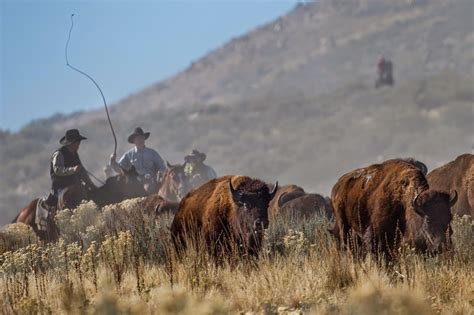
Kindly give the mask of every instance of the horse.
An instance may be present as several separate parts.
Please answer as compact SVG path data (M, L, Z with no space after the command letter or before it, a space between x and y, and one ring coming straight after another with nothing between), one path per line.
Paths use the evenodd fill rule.
M185 174L184 169L184 165L178 164L172 165L167 161L166 163L167 167L162 176L160 183L160 187L158 193L158 195L168 201L179 202L190 190L189 183Z
M83 200L91 200L100 208L106 205L120 202L127 199L147 196L142 182L139 179L134 167L128 171L123 171L123 174L118 175L108 178L103 186L93 189L88 189L82 185L76 185L68 187L62 190L58 198L57 206L53 211L49 211L46 221L46 230L40 230L35 222L37 205L41 198L37 198L33 200L25 207L19 213L12 223L22 223L31 226L40 239L46 242L51 242L59 239L59 231L54 221L54 217L57 211L65 209L73 209L80 205Z
M25 207L24 207L11 223L22 223L30 226L35 233L39 238L41 240L47 243L56 241L59 237L59 231L53 219L56 213L56 208L52 211L48 212L48 215L46 219L46 230L39 229L35 221L36 217L36 211L38 204L42 198L35 198Z

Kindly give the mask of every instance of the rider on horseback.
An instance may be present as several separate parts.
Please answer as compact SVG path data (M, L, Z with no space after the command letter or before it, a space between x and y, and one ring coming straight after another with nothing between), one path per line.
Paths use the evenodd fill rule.
M386 85L393 86L394 82L393 75L393 66L392 61L388 59L381 55L377 63L377 76L375 86L377 88L381 86Z
M208 181L217 177L215 170L211 167L205 164L206 154L202 153L197 150L193 150L190 155L184 156L185 164L184 171L189 183L191 187L197 187L203 184Z
M77 129L71 129L66 131L66 134L59 141L62 146L52 154L50 165L50 174L52 182L52 191L42 205L47 209L51 209L57 206L59 196L62 190L70 186L79 185L83 182L89 189L95 189L97 188L88 175L87 172L83 167L78 154L78 151L81 141L88 138L82 136Z
M126 152L117 163L115 153L110 156L110 165L116 173L120 173L124 170L128 170L134 167L144 185L145 190L150 194L152 193L156 193L158 188L157 179L157 175L162 173L166 169L165 164L158 152L145 146L145 140L149 138L150 132L145 132L138 126L128 138L128 142L135 145L135 147Z
M381 77L382 77L385 72L386 68L386 61L384 56L380 56L380 57L377 63L377 68L378 76Z

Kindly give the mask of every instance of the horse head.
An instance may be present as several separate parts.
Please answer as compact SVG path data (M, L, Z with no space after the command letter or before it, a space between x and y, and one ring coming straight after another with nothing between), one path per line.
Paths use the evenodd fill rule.
M167 167L163 174L160 187L159 194L161 196L165 199L169 201L179 201L185 196L188 191L188 185L184 170L184 165L178 164L172 165L167 160Z
M62 190L58 197L57 210L70 209L74 209L80 205L83 200L88 200L89 194L86 188L82 185L74 185L66 188Z

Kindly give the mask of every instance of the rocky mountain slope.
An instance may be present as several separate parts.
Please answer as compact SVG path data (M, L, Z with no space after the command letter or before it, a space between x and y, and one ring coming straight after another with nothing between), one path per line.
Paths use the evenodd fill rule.
M111 113L119 139L119 155L130 147L125 142L128 133L138 124L153 132L148 144L158 149L164 158L176 163L194 147L208 152L208 161L221 174L238 173L261 177L270 181L277 179L282 183L297 183L309 190L329 194L332 185L340 175L351 168L397 156L412 156L424 161L432 168L472 150L474 131L474 23L472 17L474 2L467 0L425 0L399 1L379 0L339 1L333 0L299 5L285 16L231 41L191 64L189 68L171 78L131 95L112 107ZM90 139L81 146L82 161L92 171L103 178L101 170L113 148L113 143L103 111L99 110L67 116L57 116L32 123L17 133L0 132L0 156L4 163L0 171L0 223L7 223L23 205L35 196L46 192L49 186L48 169L49 156L66 128L77 127ZM373 88L375 62L381 53L394 60L396 87L377 90Z

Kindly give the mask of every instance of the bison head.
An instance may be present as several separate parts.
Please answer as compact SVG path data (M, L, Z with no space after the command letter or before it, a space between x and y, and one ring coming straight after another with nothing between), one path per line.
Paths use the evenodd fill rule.
M432 253L437 253L445 246L449 244L450 237L452 233L450 226L452 217L450 208L457 202L457 193L455 190L452 197L448 194L443 192L432 190L425 190L414 197L412 204L413 208L419 217L414 239L412 240L416 248L422 251L426 251Z
M239 249L247 250L249 254L253 255L257 254L260 247L263 236L264 229L268 227L268 207L269 203L273 198L278 188L278 181L270 192L266 184L258 180L249 180L243 182L236 188L233 187L231 180L229 180L228 184L234 204L236 205L236 216L232 224L232 232L238 241Z

